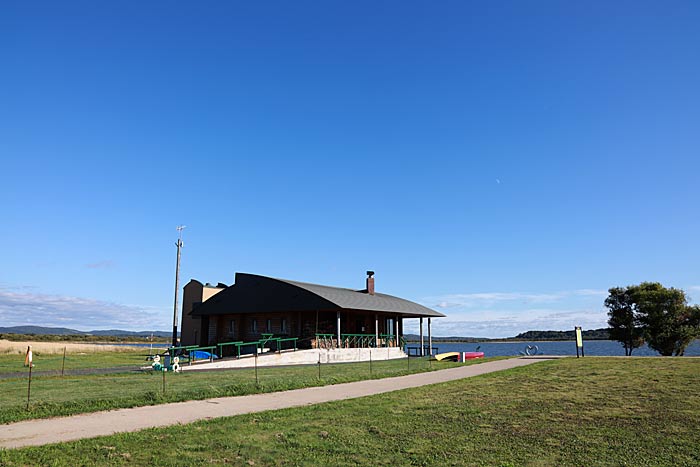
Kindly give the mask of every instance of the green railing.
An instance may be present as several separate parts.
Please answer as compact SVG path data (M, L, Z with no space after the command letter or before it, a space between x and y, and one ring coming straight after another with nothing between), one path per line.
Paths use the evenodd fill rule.
M216 346L194 346L187 346L169 347L168 352L171 358L176 356L180 357L183 364L185 359L189 365L196 361L196 357L194 354L195 351L208 351L210 354L209 361L213 361L213 358L215 354Z
M244 343L242 342L244 341L234 341L232 342L218 343L217 346L219 350L219 356L223 359L225 355L224 348L227 347L237 347L237 351L236 352L238 357L240 357L240 349L239 345ZM227 355L230 356L232 355Z
M265 333L261 335L262 337L258 342L261 353L266 346L278 353L282 352L284 343L290 342L293 344L290 349L297 350L297 344L298 338L294 337L290 338L276 337L272 334Z
M284 342L289 342L293 343L292 348L295 352L298 348L297 344L298 338L296 337L292 337L294 338L278 338L278 351L286 350L282 348ZM290 349L285 349L288 350Z
M250 342L241 342L237 344L236 343L237 350L236 357L239 358L241 357L241 349L247 346L252 346L255 348L255 352L253 353L257 354L258 352L258 348L260 344L260 341L252 341Z
M237 341L218 343L213 346L197 346L199 345L185 346L169 347L168 352L171 357L178 356L183 364L187 363L191 365L196 359L194 351L208 351L211 355L208 360L213 361L214 355L216 355L220 358L235 356L236 358L240 358L242 353L241 349L248 346L252 346L256 354L270 343L274 344L274 350L279 353L283 350L292 350L296 351L298 338L294 337L290 338L275 337L271 334L262 334L263 339L249 342ZM226 353L227 348L232 348L235 347L235 350ZM285 343L288 347L285 349ZM287 344L291 343L291 347Z
M297 344L298 338L295 337L291 338L275 337L270 334L262 334L262 340L246 342L242 341L237 341L217 344L217 347L219 347L221 356L235 356L236 358L240 358L242 353L241 349L248 346L253 346L256 348L256 352L262 352L265 346L274 347L274 351L279 353L284 350L297 350ZM231 352L228 355L223 351L226 346L235 347L235 350ZM291 346L287 344L291 342Z

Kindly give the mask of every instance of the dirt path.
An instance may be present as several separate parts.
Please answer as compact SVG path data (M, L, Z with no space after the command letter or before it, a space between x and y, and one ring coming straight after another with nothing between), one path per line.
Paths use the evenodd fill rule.
M59 418L32 420L0 426L0 448L16 448L26 446L34 446L134 431L155 427L189 423L199 420L251 413L360 397L460 379L527 365L549 359L545 358L528 359L524 358L515 358L404 376L293 390L281 392L183 402L91 413Z

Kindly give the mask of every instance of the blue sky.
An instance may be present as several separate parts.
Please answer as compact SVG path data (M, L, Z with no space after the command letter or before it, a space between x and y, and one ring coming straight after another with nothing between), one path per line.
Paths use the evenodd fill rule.
M0 228L0 325L59 325L77 328L169 329L172 321L176 225L186 224L181 279L231 283L236 271L362 289L366 269L376 270L377 290L411 299L448 314L433 325L436 335L510 336L526 330L605 326L604 298L609 287L653 280L700 296L698 232L700 103L700 4L692 1L672 2L376 2L156 2L116 3L66 1L5 4L0 19L0 197L3 207Z

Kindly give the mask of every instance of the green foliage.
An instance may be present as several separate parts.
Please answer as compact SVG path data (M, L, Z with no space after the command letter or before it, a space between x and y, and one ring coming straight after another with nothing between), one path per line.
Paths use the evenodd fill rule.
M638 285L621 288L611 288L605 304L609 309L609 323L613 338L623 343L626 350L638 347L643 336L650 347L664 356L682 356L687 346L696 338L700 336L700 309L696 306L688 306L685 292L679 289L665 287L658 283L645 282Z
M636 293L636 300L638 308L639 320L645 330L649 346L665 356L674 355L679 356L683 355L685 349L700 333L697 307L688 307L686 295L682 290L671 288L664 288L660 283L641 283Z
M534 330L519 334L514 338L510 338L506 340L550 341L560 341L575 340L575 330L565 331L540 331ZM605 340L610 339L609 329L601 328L603 329L587 330L582 331L583 338L587 340Z
M609 295L605 301L605 305L609 310L608 314L609 318L608 323L610 327L609 334L611 339L621 342L625 350L625 356L631 356L633 350L641 346L644 342L642 330L635 315L633 295L629 288L624 288L616 287L609 289Z

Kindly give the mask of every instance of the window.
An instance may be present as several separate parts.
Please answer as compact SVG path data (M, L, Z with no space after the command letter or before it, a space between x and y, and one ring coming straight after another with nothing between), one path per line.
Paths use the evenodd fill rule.
M271 319L267 319L266 322L266 332L268 333L272 332L272 330Z
M250 328L252 333L255 334L258 332L257 329L257 321L256 319L252 319L251 322L251 328Z
M287 332L287 320L284 318L282 318L280 322L281 333L286 334Z
M228 335L230 336L234 336L236 331L235 320L230 320L228 330Z

